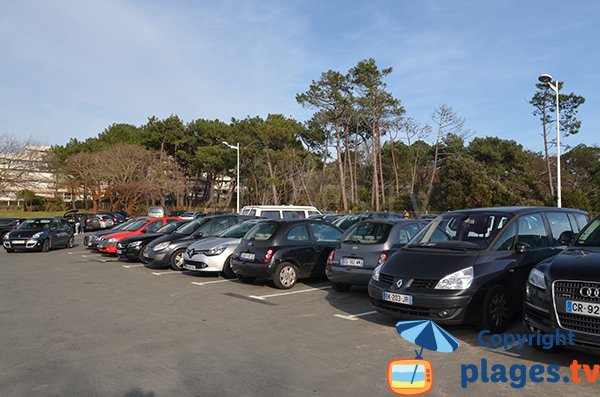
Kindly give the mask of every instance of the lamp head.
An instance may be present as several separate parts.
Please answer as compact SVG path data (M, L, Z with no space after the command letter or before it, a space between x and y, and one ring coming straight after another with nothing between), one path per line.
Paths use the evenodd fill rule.
M550 83L553 79L551 75L549 74L541 74L538 78L539 81L543 83Z

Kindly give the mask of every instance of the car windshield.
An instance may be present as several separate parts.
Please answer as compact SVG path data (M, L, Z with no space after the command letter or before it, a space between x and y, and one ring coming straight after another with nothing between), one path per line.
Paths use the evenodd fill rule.
M205 221L202 220L199 220L195 221L189 222L175 230L173 234L184 236L186 236L190 235L196 231Z
M30 219L22 222L18 228L18 230L22 230L39 229L46 227L48 227L51 221L51 219Z
M340 218L333 222L333 224L343 230L347 229L354 224L360 221L364 220L368 218L368 215L361 214L357 214L355 215L347 215Z
M589 224L582 232L579 236L574 245L579 246L600 247L600 218L597 218Z
M180 217L195 217L196 213L194 212L185 212L181 214Z
M352 226L343 241L344 243L365 244L380 244L386 241L389 235L392 225L390 224L383 223L365 222L367 223L356 224Z
M280 226L280 223L269 222L267 223L260 223L252 228L248 232L244 237L245 239L250 240L269 240L273 236Z
M240 238L244 237L249 230L257 224L254 222L245 222L233 226L223 231L218 237L227 238Z
M173 231L183 224L180 222L172 222L160 228L155 232L158 233L169 233Z
M466 213L454 213L442 215L434 220L420 232L415 237L410 247L444 248L451 249L483 249L487 247L494 238L500 232L510 219L510 214L478 212L470 212Z
M128 225L122 229L120 230L127 231L135 231L139 229L144 226L147 222L147 220L137 220Z

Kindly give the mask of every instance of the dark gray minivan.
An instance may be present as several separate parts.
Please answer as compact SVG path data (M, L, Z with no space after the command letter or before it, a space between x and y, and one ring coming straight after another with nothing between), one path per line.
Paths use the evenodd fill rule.
M574 209L545 207L498 207L455 211L444 214L435 219L421 231L404 247L390 257L385 264L375 269L368 288L372 304L376 310L403 319L427 319L446 324L470 323L493 332L501 332L508 326L514 314L520 310L523 301L526 281L532 267L541 261L561 252L572 239L572 235L584 227L588 220L587 212Z
M360 222L353 225L345 232L335 250L330 253L326 267L326 274L334 290L339 291L348 291L352 285L368 285L374 268L383 263L395 252L409 242L430 220L396 219L373 219Z

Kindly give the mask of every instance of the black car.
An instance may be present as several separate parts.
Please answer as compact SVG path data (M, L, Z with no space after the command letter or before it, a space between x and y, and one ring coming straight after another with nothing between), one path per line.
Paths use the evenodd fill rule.
M0 221L0 241L4 236L11 231L16 229L24 219L22 218L1 218Z
M253 219L256 217L235 215L217 215L215 216L208 216L191 221L169 234L164 235L148 243L142 254L142 258L144 263L153 267L170 267L176 270L183 270L185 252L188 246L199 239L218 235L218 234L231 226L248 219Z
M405 219L374 219L356 223L345 232L335 250L331 252L327 261L326 274L334 290L339 291L345 291L350 289L352 285L368 285L374 268L382 264L395 252L406 244L426 225L428 221Z
M176 221L167 224L155 232L136 235L122 239L117 243L116 252L120 259L132 261L137 261L135 260L143 261L142 255L143 251L148 243L166 234L171 233L188 222L184 221Z
M66 219L59 217L53 218L34 218L25 220L20 224L18 228L5 235L3 239L3 246L8 253L12 253L16 250L34 250L46 252L52 249L62 247L69 248L73 247L74 240L72 227Z
M542 262L533 268L529 274L523 311L523 317L526 328L532 333L539 331L546 334L556 334L557 329L564 333L573 332L574 345L565 347L585 351L593 350L596 354L600 353L600 217L596 217L576 238L567 231L562 237L565 241L574 240L573 244L558 255Z
M369 284L369 294L375 310L405 319L429 319L448 324L467 323L495 332L502 332L522 306L527 277L532 267L543 260L559 253L566 246L559 238L564 231L577 232L587 221L587 213L579 210L555 208L529 207L500 207L448 212L435 219L416 236L410 243L390 257L386 263L376 268Z
M120 230L124 230L130 225L134 223L139 219L147 219L147 217L138 217L134 218L131 218L127 221L116 226L111 229L107 230L98 231L93 233L87 234L84 237L83 245L90 249L95 249L97 246L100 237L110 234L115 233ZM97 215L91 216L97 220L98 220ZM86 229L87 232L87 226Z
M362 213L351 214L340 217L332 222L334 225L342 230L347 230L351 226L358 222L363 221L369 219L402 219L404 215L399 213L393 212L364 212Z
M257 279L273 280L274 285L278 288L285 289L292 288L299 278L318 277L325 277L325 264L330 253L335 247L342 234L340 229L324 221L304 219L300 220L271 220L262 222L254 227L246 234L232 254L232 269L241 281L249 281Z

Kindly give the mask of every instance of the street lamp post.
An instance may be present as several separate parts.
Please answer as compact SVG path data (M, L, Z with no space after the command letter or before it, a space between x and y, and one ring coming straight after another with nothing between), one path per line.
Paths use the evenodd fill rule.
M236 170L237 182L237 193L236 206L237 212L239 215L240 211L240 158L240 144L234 145L229 144L223 140L222 144L232 149L235 149L237 153L237 166Z
M561 153L560 140L560 123L559 100L559 89L558 80L552 85L552 76L548 74L543 74L538 77L539 81L543 83L547 83L550 88L555 92L556 96L556 119L557 141L557 207L562 207L561 192L561 164L560 157Z

